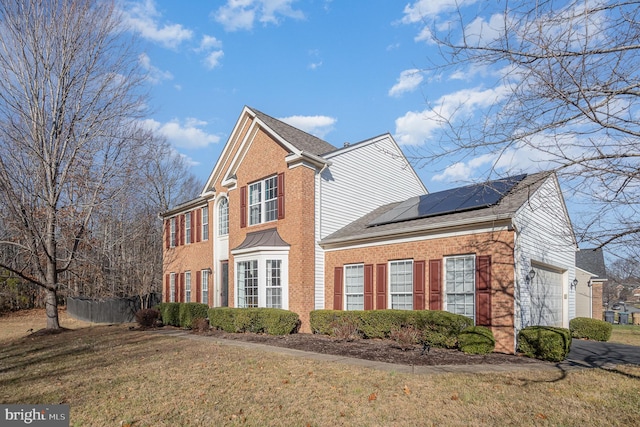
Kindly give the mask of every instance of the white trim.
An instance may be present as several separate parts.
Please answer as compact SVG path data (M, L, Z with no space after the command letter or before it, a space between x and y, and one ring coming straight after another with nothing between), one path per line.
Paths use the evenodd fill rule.
M281 264L280 268L281 274L282 304L282 309L288 310L289 304L289 284L288 280L289 256L289 248L285 250L261 250L234 256L234 273L236 276L233 281L234 287L234 306L239 308L238 301L239 294L238 289L239 284L237 279L238 269L238 263L257 260L258 282L258 307L266 307L266 260L280 260Z
M443 256L442 269L442 306L443 310L449 312L448 307L447 298L448 294L447 289L447 267L446 269L447 260L451 259L462 258L466 258L470 257L473 258L473 315L471 318L475 323L477 314L476 311L476 297L477 299L476 290L476 278L477 254L468 253L466 254L459 254L448 256ZM464 292L461 294L469 294Z
M408 261L411 265L410 269L411 277L411 292L409 293L411 296L410 303L411 301L411 309L401 308L395 308L401 310L413 310L414 308L413 304L414 296L414 284L415 280L414 273L414 262L415 262L413 258L409 258L405 259L401 259L389 260L387 263L387 309L393 309L392 292L391 290L392 286L392 281L391 264L402 263L406 264ZM407 292L396 292L393 294L403 295L407 295Z

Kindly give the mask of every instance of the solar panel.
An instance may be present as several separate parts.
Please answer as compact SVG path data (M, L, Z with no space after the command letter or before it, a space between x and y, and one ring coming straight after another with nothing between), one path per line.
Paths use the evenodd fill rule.
M527 176L523 174L508 178L446 190L412 198L401 203L389 211L379 216L367 225L373 226L411 220L488 207L496 204L518 183Z

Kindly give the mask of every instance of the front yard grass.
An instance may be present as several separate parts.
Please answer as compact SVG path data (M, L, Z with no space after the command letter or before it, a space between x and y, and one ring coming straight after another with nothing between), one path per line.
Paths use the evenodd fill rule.
M8 318L0 318L0 403L65 403L71 406L71 426L91 426L118 425L123 421L135 426L175 426L232 425L265 426L322 426L345 425L371 426L404 425L637 425L640 419L637 409L640 405L640 367L621 367L615 370L531 371L497 374L458 374L412 375L379 371L336 363L321 362L219 344L209 340L188 340L129 330L126 326L93 326L49 336L2 337ZM29 329L25 317L20 324Z
M612 332L609 342L612 342L637 346L640 346L640 325L622 325L614 324Z

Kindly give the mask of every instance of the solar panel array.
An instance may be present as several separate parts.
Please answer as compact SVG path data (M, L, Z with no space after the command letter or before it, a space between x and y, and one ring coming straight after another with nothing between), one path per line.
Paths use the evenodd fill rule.
M523 174L508 178L446 190L421 196L414 197L403 202L392 209L379 216L367 225L374 226L411 220L483 208L495 205L518 183L527 176Z

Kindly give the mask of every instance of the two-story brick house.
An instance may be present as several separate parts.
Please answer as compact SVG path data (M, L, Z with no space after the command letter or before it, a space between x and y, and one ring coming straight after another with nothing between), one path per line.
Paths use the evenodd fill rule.
M515 352L517 330L532 324L566 326L575 313L575 291L569 285L575 276L575 239L555 174L534 174L429 194L389 133L338 148L254 109L245 106L200 196L163 214L165 231L164 270L164 301L203 301L211 306L278 307L298 312L302 322L301 331L309 332L309 312L315 309L432 309L453 311L473 318L477 324L490 326L497 338L497 351Z

